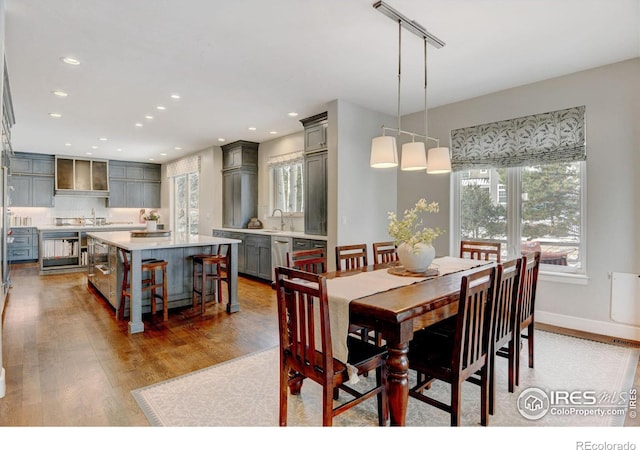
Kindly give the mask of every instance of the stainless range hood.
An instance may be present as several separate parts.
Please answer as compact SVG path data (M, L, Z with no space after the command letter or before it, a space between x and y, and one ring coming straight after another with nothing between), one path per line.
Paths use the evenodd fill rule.
M107 160L80 159L71 157L56 156L55 161L55 195L95 197L109 197L109 187L108 164Z

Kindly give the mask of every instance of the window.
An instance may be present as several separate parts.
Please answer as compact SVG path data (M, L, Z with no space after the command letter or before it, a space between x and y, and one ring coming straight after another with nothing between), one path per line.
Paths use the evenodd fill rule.
M272 204L271 210L280 209L285 213L302 213L304 210L304 194L303 190L304 172L304 160L301 151L291 154L278 157L270 158L269 163L271 178L271 192L272 196L271 200Z
M199 186L200 156L185 158L167 165L167 176L170 180L172 189L171 202L172 228L177 233L196 235L199 234Z
M585 273L583 212L584 161L487 170L486 178L475 178L472 174L475 170L465 170L454 174L455 208L459 211L454 220L454 228L459 234L459 239L482 239L497 240L503 243L503 257L514 257L528 250L541 251L542 270L549 271ZM498 187L494 193L491 188L494 184Z
M502 254L506 257L515 257L526 251L541 251L541 268L546 271L585 273L585 172L586 162L585 105L453 130L451 134L453 180L453 244L463 239L488 239L502 241Z

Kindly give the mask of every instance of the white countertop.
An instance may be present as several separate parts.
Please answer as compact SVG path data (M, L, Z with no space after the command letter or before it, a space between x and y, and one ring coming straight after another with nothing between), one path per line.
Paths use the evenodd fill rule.
M327 240L327 236L305 234L304 232L300 231L292 231L272 229L250 229L242 228L244 229L228 228L215 228L212 230L218 230L228 232L245 233L261 235L268 236L277 236L299 238L325 241Z
M91 231L87 235L98 239L103 242L128 250L144 250L170 248L191 247L232 243L241 243L241 240L199 235L190 235L179 233L171 233L170 238L132 238L130 231L123 231L101 232Z
M95 226L89 225L85 226L79 225L66 225L62 226L50 225L38 225L34 226L40 231L59 231L63 232L67 231L71 231L75 232L80 231L85 231L89 232L106 230L104 231L115 230L139 230L146 229L146 224L110 224L106 225Z

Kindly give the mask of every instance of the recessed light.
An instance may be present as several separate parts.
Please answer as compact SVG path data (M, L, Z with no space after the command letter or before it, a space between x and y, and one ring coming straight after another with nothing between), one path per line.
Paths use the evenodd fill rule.
M182 97L178 94L174 93L175 94L171 94L171 98L175 100L177 100L181 98Z
M251 131L256 131L256 127L249 127L248 130Z
M68 95L68 93L64 91L60 90L55 90L51 92L53 93L52 94L58 97L67 97Z
M121 148L117 148L116 150L117 152L121 152L123 150Z
M227 140L223 138L218 138L218 141L220 142L224 142Z
M66 142L64 145L68 147L72 145L70 142Z
M176 150L182 150L182 148L177 146L173 148Z
M298 113L294 112L290 112L289 111L288 116L293 117L299 116L298 115Z
M154 117L151 115L145 115L145 117L144 115L145 119L152 120Z
M143 124L141 123L136 123L135 126L138 127L143 127Z
M98 146L92 145L94 146L91 146L92 149L98 149Z
M156 159L153 158L149 158L149 161L153 161Z
M106 141L109 140L105 137L100 137L99 140L102 141Z
M160 156L165 156L168 154L164 153L161 153Z
M77 59L72 57L62 57L61 60L63 62L70 65L79 65L80 63L81 62Z
M270 131L269 134L273 134L271 135L277 134L277 131Z
M166 107L161 105L160 105L156 107L156 109L161 110L166 110Z
M86 155L92 155L92 152L86 152Z
M49 116L53 118L61 118L62 116L62 114L58 113L49 113Z

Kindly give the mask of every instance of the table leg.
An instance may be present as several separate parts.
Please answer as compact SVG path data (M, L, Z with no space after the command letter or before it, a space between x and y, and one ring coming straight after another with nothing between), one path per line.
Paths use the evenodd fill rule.
M141 301L142 303L142 290L141 251L131 251L131 268L130 289L131 293L130 300L130 320L128 324L129 332L130 334L144 332L144 324L142 320Z
M240 308L238 300L238 245L234 243L230 245L230 253L228 272L228 295L227 312L230 313L238 312Z
M409 367L407 353L408 355L408 343L404 342L397 343L387 342L388 346L387 371L387 383L390 419L391 426L404 426L405 424L408 402L409 382L408 384Z

